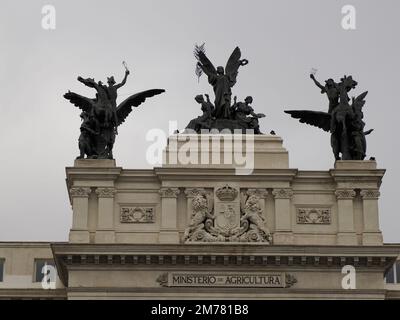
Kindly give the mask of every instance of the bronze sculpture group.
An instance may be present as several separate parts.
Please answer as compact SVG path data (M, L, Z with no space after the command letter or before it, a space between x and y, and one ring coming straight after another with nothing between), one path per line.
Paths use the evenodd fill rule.
M260 113L256 114L251 105L253 98L249 96L242 102L237 102L236 95L232 105L232 93L231 89L236 83L239 67L247 65L249 60L241 58L241 52L238 46L235 48L228 60L225 68L221 66L215 67L205 54L204 44L195 47L194 54L198 61L196 67L196 74L200 77L202 73L207 75L209 84L213 87L215 98L213 105L206 93L207 101L205 101L202 95L195 96L195 100L201 105L202 115L190 121L186 128L186 132L193 132L200 133L214 129L220 130L228 130L232 132L235 130L240 130L244 133L248 130L253 130L255 134L261 134L259 127L258 119L266 116Z
M195 96L195 100L201 107L202 115L190 121L186 128L185 133L193 132L198 134L226 130L233 132L239 131L245 133L262 134L259 127L259 119L266 115L255 112L252 106L253 99L250 95L242 102L238 102L236 96L232 99L232 93L231 89L236 83L239 68L248 64L248 60L241 58L241 50L237 46L229 58L225 68L221 66L215 68L205 53L204 44L196 47L194 53L197 60L196 73L200 79L202 73L207 75L209 83L213 89L215 98L213 104L208 94ZM132 107L137 107L148 98L163 93L165 89L151 89L131 95L117 106L118 89L124 85L130 73L125 63L125 76L121 83L116 84L114 77L107 78L107 85L90 78L78 77L78 81L91 88L96 90L95 98L88 98L69 91L63 96L82 110L79 143L80 154L77 158L102 159L113 159L113 148L118 127L132 111ZM363 108L367 91L350 99L349 92L357 86L357 82L353 80L352 76L345 76L338 82L328 78L323 85L316 80L314 74L309 75L314 83L329 100L328 112L304 110L292 110L284 111L301 122L318 127L331 133L331 146L336 160L364 160L366 156L366 135L370 134L372 130L364 131L365 124L363 120Z
M79 139L79 143L80 155L76 158L81 159L85 157L92 159L113 159L113 153L112 153L118 126L121 125L132 110L132 107L137 107L148 98L163 93L165 89L151 89L134 94L130 96L117 106L117 90L125 84L130 71L126 68L124 80L119 84L116 84L113 75L106 80L108 85L104 85L101 81L96 82L91 78L85 79L79 76L77 80L85 85L96 90L96 94L95 98L88 98L69 91L63 97L82 110L81 116L82 122L80 129L81 133Z
M365 98L368 92L366 91L356 97L349 98L348 92L357 86L357 82L353 80L352 76L345 76L337 83L332 79L326 80L324 86L319 83L315 78L313 74L309 75L316 85L321 89L321 93L327 95L329 102L328 112L304 110L298 110L284 111L293 117L299 119L300 122L315 126L331 133L331 144L335 160L363 160L366 156L366 135L370 134L373 130L364 131L365 124L363 120L363 107L365 103Z

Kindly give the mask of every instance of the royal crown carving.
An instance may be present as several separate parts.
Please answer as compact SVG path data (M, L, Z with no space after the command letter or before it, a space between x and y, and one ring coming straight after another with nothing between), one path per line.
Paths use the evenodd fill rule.
M216 195L220 201L231 201L235 200L238 194L238 191L234 188L233 188L228 185L224 185L226 186L217 189L216 191Z

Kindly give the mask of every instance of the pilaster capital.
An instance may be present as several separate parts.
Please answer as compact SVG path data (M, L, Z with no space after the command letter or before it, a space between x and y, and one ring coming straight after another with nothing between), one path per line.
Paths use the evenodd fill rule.
M179 188L164 187L159 190L159 193L162 198L177 198L177 197L180 192Z
M205 189L203 188L185 188L184 192L187 198L193 198L198 195L205 195L206 193Z
M364 189L366 190L361 190L360 194L363 199L378 199L380 196L380 191L376 189Z
M335 191L335 196L336 194L337 199L353 199L355 197L356 193L353 189L340 189Z
M74 198L88 198L91 192L91 188L87 187L71 187L69 191L71 197Z
M268 195L268 191L265 189L255 188L257 189L248 189L246 193L247 193L248 197L249 196L255 195L262 199L265 199Z
M111 187L100 187L95 190L97 191L95 191L99 198L113 198L116 192L115 188Z
M273 195L275 199L289 199L293 196L293 192L292 189L288 188L282 188L278 189L273 189L272 194Z

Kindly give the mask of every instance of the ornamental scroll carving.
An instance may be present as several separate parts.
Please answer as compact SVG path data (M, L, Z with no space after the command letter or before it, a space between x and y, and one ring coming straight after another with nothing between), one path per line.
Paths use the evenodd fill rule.
M331 210L328 208L297 208L297 210L296 219L298 224L331 224Z
M120 222L123 223L153 223L155 220L154 208L152 207L121 207L120 214Z

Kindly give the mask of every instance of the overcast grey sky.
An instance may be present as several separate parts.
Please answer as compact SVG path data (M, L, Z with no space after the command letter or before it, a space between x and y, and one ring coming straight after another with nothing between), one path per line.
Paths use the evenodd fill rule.
M212 92L204 78L198 83L194 73L195 61L192 52L194 44L206 42L207 53L216 64L224 64L234 47L238 45L250 63L240 71L238 82L233 91L241 100L247 95L253 95L255 109L268 115L260 122L265 133L273 129L283 138L290 157L290 166L302 170L328 170L334 166L328 134L312 127L304 126L283 113L284 109L303 108L327 111L327 100L309 79L310 68L318 68L317 77L321 82L330 77L337 79L346 74L352 74L359 84L354 94L369 90L364 111L368 128L376 128L368 138L368 156L376 156L379 167L388 169L381 188L380 219L385 242L400 242L400 213L398 209L398 185L400 177L399 125L398 82L400 50L400 1L310 0L285 1L281 0L214 1L206 0L112 1L0 0L0 120L0 143L1 147L0 170L0 240L66 240L71 222L71 212L65 184L65 166L71 166L78 153L77 142L80 124L79 111L61 97L68 89L91 97L94 93L75 80L78 75L104 81L110 74L121 80L124 71L121 62L126 60L132 72L127 84L121 91L121 100L127 94L150 88L165 88L168 92L150 100L134 111L127 121L120 127L114 154L118 165L127 168L149 168L144 154L150 143L145 140L146 132L152 128L168 129L168 119L177 120L181 129L200 112L193 98L197 93ZM351 3L356 9L356 30L344 30L341 26L341 7ZM56 29L49 31L41 28L42 8L47 3L56 7Z

